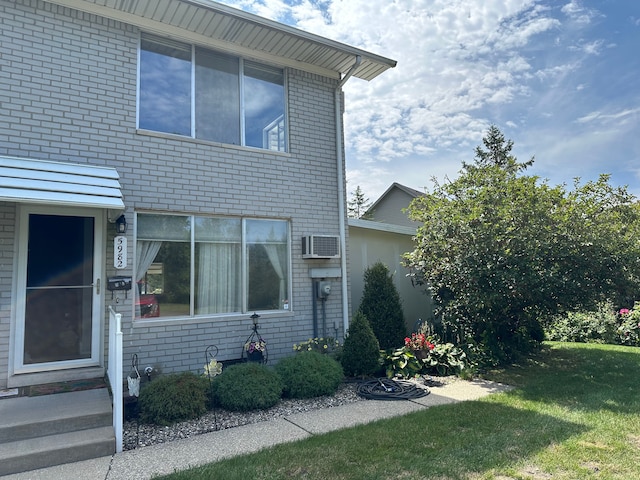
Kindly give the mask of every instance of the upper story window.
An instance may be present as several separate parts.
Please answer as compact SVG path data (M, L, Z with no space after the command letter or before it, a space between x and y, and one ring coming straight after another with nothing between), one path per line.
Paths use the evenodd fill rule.
M290 243L289 224L286 220L231 217L216 217L138 213L136 225L136 317L183 317L264 311L285 310L289 308L290 270Z
M143 34L141 38L139 74L138 126L142 129L181 135L224 143L282 151L286 151L285 93L284 74L282 69L262 64L184 43Z

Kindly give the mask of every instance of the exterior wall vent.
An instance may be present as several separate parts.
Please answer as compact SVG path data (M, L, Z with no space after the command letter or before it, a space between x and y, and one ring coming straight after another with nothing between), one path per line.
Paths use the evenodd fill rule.
M339 236L331 235L312 235L302 237L302 257L305 259L319 259L340 258L340 243Z

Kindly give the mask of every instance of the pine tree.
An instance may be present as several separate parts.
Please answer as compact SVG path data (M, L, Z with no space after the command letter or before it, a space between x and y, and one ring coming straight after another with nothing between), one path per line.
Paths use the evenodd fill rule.
M341 358L341 362L345 375L350 376L365 376L375 374L380 368L380 347L375 335L366 317L360 312L356 312L352 320L348 330L348 334L344 341Z
M398 348L403 345L406 334L406 327L400 297L388 268L380 261L365 270L364 276L365 284L359 309L367 318L382 349Z
M366 198L359 185L354 192L351 192L352 198L347 202L348 210L348 216L351 218L366 219L367 215L367 211L371 205L371 203L367 197Z

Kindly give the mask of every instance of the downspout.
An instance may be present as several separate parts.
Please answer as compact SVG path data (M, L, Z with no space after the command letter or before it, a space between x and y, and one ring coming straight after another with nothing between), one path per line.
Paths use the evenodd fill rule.
M346 216L345 197L346 193L345 186L345 175L342 140L343 136L341 97L342 88L354 72L361 62L361 56L357 55L354 63L347 73L339 82L335 90L336 139L337 170L338 186L339 223L340 233L341 262L342 280L342 300L343 322L343 334L346 335L349 325L349 307L348 301L349 297L347 271L346 238ZM340 326L335 325L336 335Z

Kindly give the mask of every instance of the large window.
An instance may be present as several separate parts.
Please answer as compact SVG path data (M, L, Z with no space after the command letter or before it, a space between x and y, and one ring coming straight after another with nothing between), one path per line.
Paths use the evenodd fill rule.
M141 39L140 58L138 128L187 136L224 143L282 151L286 150L284 70L199 47L144 34Z
M136 317L173 317L241 313L287 309L290 283L289 264L289 223L283 220L143 214L137 215L136 272Z

